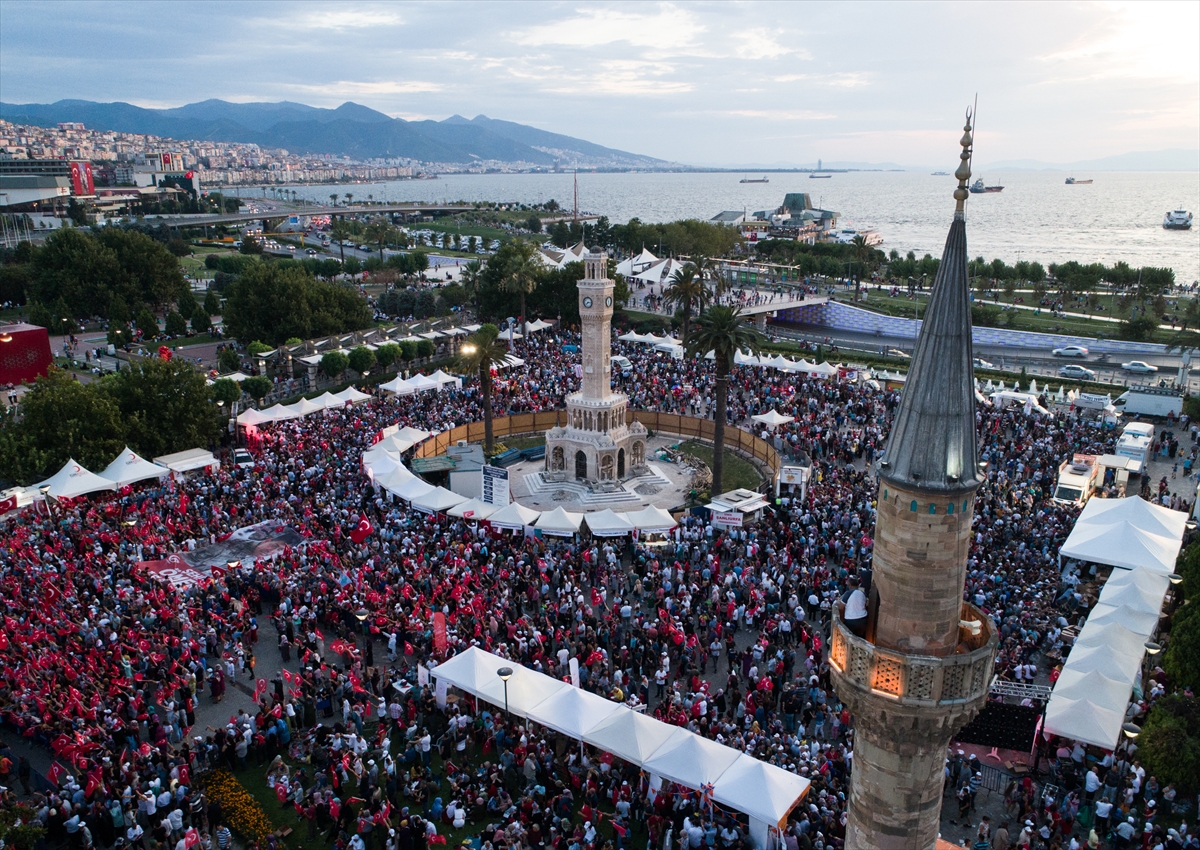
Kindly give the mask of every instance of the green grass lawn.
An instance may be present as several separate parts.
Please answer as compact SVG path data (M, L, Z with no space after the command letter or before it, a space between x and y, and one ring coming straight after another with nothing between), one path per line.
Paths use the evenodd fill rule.
M763 479L753 464L726 448L724 452L724 463L722 487L724 491L742 488L753 490L757 488ZM681 450L698 458L708 465L711 470L715 455L713 446L695 441L687 441L680 446Z

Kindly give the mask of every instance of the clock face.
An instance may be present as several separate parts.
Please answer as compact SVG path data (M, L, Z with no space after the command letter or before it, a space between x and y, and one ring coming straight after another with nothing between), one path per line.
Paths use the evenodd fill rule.
M591 297L585 297L583 300L583 306L586 308L591 308L593 305L593 301Z
M607 297L606 298L606 305L607 307L611 307L613 303L613 300L611 296Z

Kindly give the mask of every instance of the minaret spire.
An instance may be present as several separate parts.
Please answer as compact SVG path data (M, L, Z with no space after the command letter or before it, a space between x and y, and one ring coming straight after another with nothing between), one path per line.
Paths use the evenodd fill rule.
M954 192L954 197L956 201L955 218L964 218L965 202L969 196L968 186L971 175L971 164L973 153L973 146L972 127L973 111L968 108L963 136L960 141L962 148L960 156L961 162L954 174L958 181L958 185Z

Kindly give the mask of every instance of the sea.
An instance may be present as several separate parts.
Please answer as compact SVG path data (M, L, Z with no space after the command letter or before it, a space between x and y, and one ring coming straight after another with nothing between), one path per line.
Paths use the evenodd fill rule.
M1047 265L1067 261L1113 263L1121 260L1132 266L1166 266L1175 270L1178 285L1200 281L1200 172L1105 172L1090 174L1045 171L977 172L987 185L1002 185L1003 192L971 195L967 207L969 251L972 257L1001 258L1010 265L1022 259ZM614 225L635 217L644 222L663 222L689 218L708 220L723 210L761 211L779 207L788 192L808 192L814 206L839 212L839 227L875 231L883 240L882 249L940 256L952 214L955 178L914 171L894 172L865 171L837 173L827 179L810 179L806 173L767 173L768 183L739 183L741 177L762 178L762 173L578 173L579 211L607 216ZM439 202L472 201L543 203L552 199L568 210L573 206L575 176L569 172L549 174L447 175L437 179L296 187L298 196L326 204L333 188L363 200ZM1190 231L1167 231L1161 226L1166 211L1183 208L1197 214L1197 225ZM1067 176L1095 180L1087 185L1065 185Z

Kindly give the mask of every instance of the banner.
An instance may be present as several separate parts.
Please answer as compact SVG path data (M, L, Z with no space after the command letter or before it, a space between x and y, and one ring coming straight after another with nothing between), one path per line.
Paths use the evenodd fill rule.
M445 652L447 648L447 630L445 614L439 611L433 614L433 634L435 651L440 652Z
M718 511L714 511L712 515L712 524L727 527L741 527L743 524L743 516L741 512L737 511L722 512Z
M436 703L438 707L444 710L447 704L447 693L448 685L445 679L439 679L436 684L435 695Z
M430 672L428 668L423 665L418 664L417 671L418 685L423 688L429 684Z
M579 662L578 657L571 657L569 660L569 668L572 685L577 688L581 688L581 682Z
M509 474L507 469L484 464L482 468L482 492L481 501L489 504L505 507L510 504Z
M275 520L269 520L237 529L227 538L214 544L200 546L189 552L173 553L165 559L139 562L137 566L158 576L179 587L188 587L213 577L213 567L221 569L232 563L241 562L249 564L258 559L268 559L278 556L285 547L295 547L304 542L304 537L296 530Z

